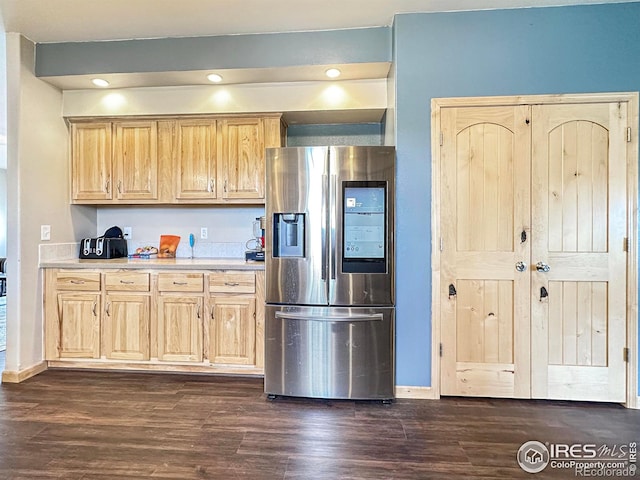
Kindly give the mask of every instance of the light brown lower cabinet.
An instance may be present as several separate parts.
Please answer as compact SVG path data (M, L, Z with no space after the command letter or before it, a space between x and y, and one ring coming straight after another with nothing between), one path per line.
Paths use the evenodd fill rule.
M113 360L149 360L150 356L149 339L150 309L150 295L132 294L106 294L105 314L103 324L104 352L106 358Z
M210 302L211 321L210 332L210 363L251 365L255 364L255 317L256 303L254 296L213 296Z
M202 362L203 356L203 321L202 317L203 305L203 296L180 296L169 294L161 294L158 298L158 334L157 338L158 344L158 360L180 362Z
M103 339L103 349L105 357L112 360L128 360L141 361L150 359L150 273L118 271L104 273L105 302L102 333Z
M77 293L65 292L58 295L59 329L57 333L58 339L58 354L60 358L100 358L100 295L95 293Z
M45 313L45 357L50 367L121 369L246 374L262 374L264 366L263 326L264 320L264 274L260 271L209 271L115 270L105 269L97 270L45 269L44 309Z

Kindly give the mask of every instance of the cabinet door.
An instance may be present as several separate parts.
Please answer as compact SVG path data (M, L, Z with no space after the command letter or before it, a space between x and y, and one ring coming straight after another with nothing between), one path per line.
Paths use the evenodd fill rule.
M154 200L158 198L158 166L157 143L157 121L137 121L135 122L119 122L115 124L115 147L114 151L115 195L118 200Z
M150 299L149 295L123 294L107 294L106 301L103 335L104 340L103 344L106 358L120 360L149 360L149 332L150 310Z
M213 296L211 300L210 307L211 313L210 336L210 359L211 363L250 365L255 365L255 296Z
M90 123L72 124L71 130L72 142L72 164L71 168L72 174L72 200L109 200L113 199L111 182L112 172L112 125L108 121L98 123Z
M229 200L240 199L264 199L265 160L264 131L262 119L249 118L223 120L221 123L223 143L222 164L220 179L223 183L222 188L222 197Z
M174 170L176 177L175 181L176 189L175 195L177 200L202 199L216 199L217 130L215 120L185 120L177 122L177 145L175 157L175 166Z
M181 296L159 295L158 300L158 359L165 361L201 362L203 358L203 322L202 318L203 302L203 296Z
M58 298L58 315L60 328L59 341L59 358L100 358L100 294L82 293L59 293Z

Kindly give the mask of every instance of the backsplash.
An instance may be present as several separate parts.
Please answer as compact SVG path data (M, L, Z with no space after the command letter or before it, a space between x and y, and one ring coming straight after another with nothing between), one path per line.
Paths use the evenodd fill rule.
M50 262L48 261L65 260L78 258L79 254L79 242L75 242L71 243L59 243L57 244L53 243L39 244L39 263Z
M244 243L236 242L209 242L197 241L194 246L193 255L196 258L244 258L244 253L246 249ZM147 241L135 241L131 240L127 242L127 247L130 254L135 252L137 248L143 247L149 245L158 247L158 239ZM187 258L191 257L192 253L187 237L186 242L182 238L179 244L176 253L176 258Z
M240 242L205 242L199 241L194 246L193 253L195 258L244 258L244 254L246 249L245 244ZM78 259L80 245L78 241L74 243L44 244L39 244L39 263L42 263L61 260ZM157 246L157 240L153 241L127 241L127 247L129 254L134 253L137 248L148 245ZM186 244L181 241L176 252L176 258L187 258L191 257L191 249L187 240Z

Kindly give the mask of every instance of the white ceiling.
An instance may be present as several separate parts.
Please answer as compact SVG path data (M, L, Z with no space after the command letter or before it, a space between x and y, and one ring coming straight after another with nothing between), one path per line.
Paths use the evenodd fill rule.
M193 36L322 30L391 25L394 14L401 13L491 9L608 3L626 3L634 0L104 0L0 0L0 16L6 32L20 32L35 43Z

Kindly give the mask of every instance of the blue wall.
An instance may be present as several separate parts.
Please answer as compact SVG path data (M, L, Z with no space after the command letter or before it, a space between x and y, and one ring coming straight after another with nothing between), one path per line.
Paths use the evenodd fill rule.
M432 98L442 97L561 93L640 91L640 3L450 13L397 15L395 19L393 52L396 72L397 190L402 193L397 200L397 385L431 386L431 298L430 227L431 185L430 102Z

